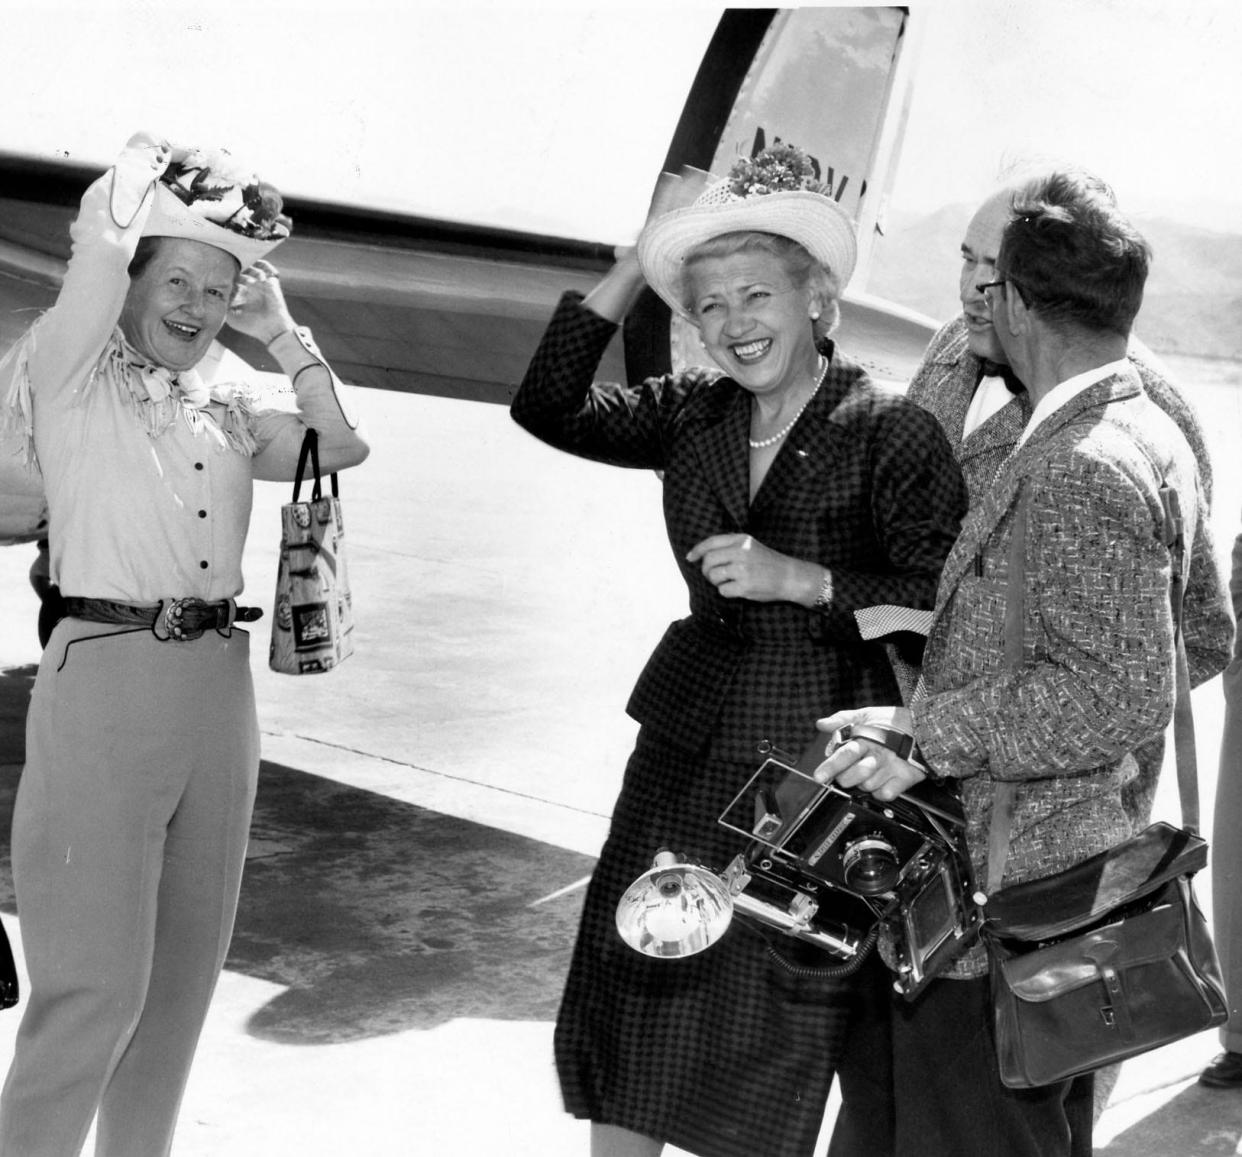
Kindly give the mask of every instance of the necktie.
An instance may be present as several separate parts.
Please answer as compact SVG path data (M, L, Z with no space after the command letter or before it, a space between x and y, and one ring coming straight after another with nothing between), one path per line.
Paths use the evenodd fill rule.
M985 359L981 359L980 380L984 377L1000 377L1004 382L1008 390L1015 395L1024 393L1026 389L1025 385L1021 382L1008 364L999 363Z

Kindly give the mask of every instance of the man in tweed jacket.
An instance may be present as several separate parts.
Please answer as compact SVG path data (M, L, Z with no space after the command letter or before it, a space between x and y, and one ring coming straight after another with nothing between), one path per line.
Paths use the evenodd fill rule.
M943 326L931 341L906 396L936 416L954 448L967 485L971 509L979 505L1014 449L1031 413L1031 397L1007 364L1007 357L992 326L990 311L977 285L993 279L997 254L1016 188L1007 187L988 197L970 221L963 241L960 283L961 314ZM1195 549L1190 560L1184 602L1184 633L1192 686L1198 686L1221 672L1230 661L1234 629L1228 594L1215 549L1209 516L1212 488L1211 464L1200 423L1190 403L1150 351L1132 336L1126 354L1148 397L1175 421L1194 453L1205 498L1194 533ZM1123 800L1136 830L1147 825L1164 756L1163 733L1136 750L1137 775L1124 787Z
M1128 837L1131 825L1122 804L1122 786L1131 773L1132 751L1162 730L1173 711L1174 675L1169 553L1163 539L1162 486L1178 490L1188 528L1196 527L1203 498L1192 451L1174 422L1147 398L1126 354L1129 328L1141 302L1148 264L1148 247L1099 191L1071 176L1056 173L1016 195L994 274L985 290L997 337L1034 403L1032 418L989 490L969 513L942 576L924 661L927 694L910 707L843 712L820 722L826 731L850 722L879 723L913 735L918 749L913 763L871 740L851 740L837 749L820 773L888 799L929 774L958 780L967 821L967 839L977 883L990 889L1057 872ZM1018 1094L1000 1084L991 1037L986 959L977 947L894 1020L893 1045L897 1154L1038 1157L1090 1153L1090 1099L1068 1082ZM1010 847L1000 880L986 879L988 832L997 785L1017 784ZM1021 559L1020 663L1006 663L1005 626L1011 568Z

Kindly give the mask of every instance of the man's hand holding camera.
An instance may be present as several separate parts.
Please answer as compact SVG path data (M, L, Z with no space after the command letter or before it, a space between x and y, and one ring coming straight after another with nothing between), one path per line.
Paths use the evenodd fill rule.
M882 801L890 801L927 777L927 770L879 742L865 737L849 737L836 747L814 773L816 779L866 791ZM908 735L913 735L912 713L905 707L869 707L860 709L842 711L816 721L817 730L833 733L847 726L872 726Z

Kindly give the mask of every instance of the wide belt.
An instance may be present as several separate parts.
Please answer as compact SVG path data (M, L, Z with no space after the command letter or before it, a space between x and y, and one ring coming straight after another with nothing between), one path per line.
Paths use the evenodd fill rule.
M156 604L126 604L107 600L69 596L63 599L67 616L94 622L121 625L148 626L160 641L187 641L199 638L207 630L227 631L237 622L249 622L259 619L263 613L262 608L238 606L233 599L210 601L194 598L166 599Z

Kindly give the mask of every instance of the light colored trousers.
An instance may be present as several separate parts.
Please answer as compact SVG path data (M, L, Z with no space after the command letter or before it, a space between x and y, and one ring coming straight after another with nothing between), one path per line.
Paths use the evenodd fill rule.
M27 757L14 810L13 861L19 920L31 983L12 1065L0 1099L0 1157L76 1157L98 1112L96 1157L166 1157L192 1059L232 931L258 772L259 746L247 633L235 629L229 639L213 631L186 643L159 642L151 633L64 619L48 643L33 691L27 726Z

